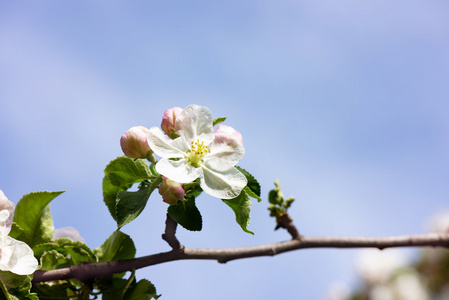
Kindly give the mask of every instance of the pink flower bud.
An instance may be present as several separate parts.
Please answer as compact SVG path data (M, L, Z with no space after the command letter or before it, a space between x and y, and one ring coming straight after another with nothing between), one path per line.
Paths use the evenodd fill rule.
M163 180L161 186L160 184L159 191L160 195L162 195L163 201L171 205L176 204L179 200L183 200L185 195L185 192L183 188L182 189L182 184L171 180L164 176L163 175Z
M142 126L137 126L131 128L125 133L121 136L120 142L122 150L127 157L132 158L147 158L152 152L147 140L147 134L150 130Z
M215 139L219 142L229 142L234 139L240 141L238 142L243 143L243 139L241 134L237 131L231 127L226 125L219 125L217 129L214 131Z
M165 111L162 118L161 127L164 132L169 136L172 138L176 138L177 137L176 132L176 119L179 114L183 111L183 109L179 107L175 107Z

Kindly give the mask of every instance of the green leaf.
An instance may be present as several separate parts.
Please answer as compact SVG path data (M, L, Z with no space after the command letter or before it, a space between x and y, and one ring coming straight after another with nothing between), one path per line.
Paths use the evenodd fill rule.
M60 238L50 242L46 243L37 245L33 249L35 256L42 259L48 252L55 251L60 254L67 258L70 265L78 265L84 262L97 262L97 258L90 248L85 244L81 242L77 241L73 241L67 238ZM64 264L54 268L65 267L65 261L59 256L55 254L51 254L52 256L45 258L47 263L47 267L54 267L54 263L53 265L52 262L56 262L56 258L57 259ZM52 259L51 261L47 259Z
M226 117L221 117L213 119L213 126L215 126L225 121L226 119Z
M136 249L134 243L130 237L126 234L119 231L114 231L111 235L101 246L94 250L94 252L98 258L100 262L116 261L117 260L131 259L135 257Z
M138 217L145 207L150 196L154 189L158 187L162 181L162 177L160 174L148 187L148 184L144 184L142 183L139 190L134 192L129 192L121 191L117 193L116 214L117 214L116 218L118 229L119 229L133 220Z
M258 202L261 202L262 200L259 196L254 193L247 185L243 190L249 195L247 196L249 196L258 200Z
M17 203L14 214L13 221L21 228L20 236L24 242L31 246L50 241L54 232L53 222L49 208L49 203L64 191L51 192L45 191L43 192L35 192L24 195L21 200ZM17 234L16 228L14 234Z
M50 284L44 283L33 283L32 291L38 294L40 300L63 299L75 299L75 286L66 281L54 281Z
M183 201L179 201L176 205L170 205L168 208L168 213L171 218L186 229L192 231L201 231L202 227L202 217L198 209L195 204L195 197L189 197Z
M279 179L276 179L274 184L276 188L269 191L268 197L269 203L282 206L283 200L284 202L284 197L281 189Z
M3 299L20 300L24 299L33 300L38 300L37 294L30 293L31 285L31 276L27 275L18 275L8 271L0 271L0 288L3 294Z
M149 281L145 279L143 279L138 282L133 287L128 290L123 299L128 300L144 300L157 299L162 295L157 295L156 289L154 285Z
M41 256L40 263L41 261L42 270L54 270L60 268L70 267L71 263L69 258L55 250L49 250L51 251L47 251Z
M280 205L282 202L282 198L279 197L279 193L278 190L274 189L272 190L270 190L268 196L269 203L276 205Z
M11 230L9 234L9 236L17 240L24 241L28 240L27 239L27 236L25 232L17 223L13 222L12 223Z
M259 183L249 172L242 168L238 166L234 166L243 174L244 174L247 179L248 182L247 185L251 190L254 193L258 196L260 197L261 193L261 188Z
M123 300L126 292L130 286L136 282L135 277L135 271L134 269L128 279L119 278L114 276L106 276L98 278L98 282L97 286L103 294L102 297L103 300Z
M222 199L222 201L226 203L234 212L236 216L236 222L241 226L242 230L246 232L254 235L254 233L246 228L249 225L250 217L251 199L244 189L238 197L231 199Z
M135 183L150 179L154 177L145 161L141 159L134 160L125 156L120 156L110 162L106 167L104 171L105 175L103 179L103 193L104 201L115 221L116 219L116 205L117 193L120 191L126 191Z

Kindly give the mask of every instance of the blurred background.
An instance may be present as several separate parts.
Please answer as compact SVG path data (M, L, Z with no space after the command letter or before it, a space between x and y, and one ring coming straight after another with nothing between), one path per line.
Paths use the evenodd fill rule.
M275 221L269 217L267 195L278 177L285 195L297 198L290 211L301 234L326 236L347 235L380 236L424 233L430 216L449 210L449 17L449 3L445 1L404 0L394 1L124 1L0 1L0 188L14 204L26 193L43 190L66 190L51 206L55 227L75 226L91 248L97 248L117 227L103 202L101 186L104 168L109 161L122 154L119 143L120 136L132 126L159 127L163 112L170 107L198 104L210 107L214 117L227 116L226 124L242 132L247 153L239 165L253 174L261 184L264 203L253 202L249 229L255 232L254 236L244 233L237 224L232 210L218 199L203 195L196 202L203 216L203 231L194 233L178 228L178 239L188 247L238 247L283 241L290 238L286 231L274 231ZM326 299L330 286L339 281L351 289L359 285L354 261L360 250L311 249L269 257L233 261L223 265L212 261L178 261L147 268L137 271L137 279L150 279L165 299ZM138 219L122 228L135 241L138 256L167 251L170 247L161 239L167 206L155 193ZM418 249L403 249L399 254L406 260L417 256Z

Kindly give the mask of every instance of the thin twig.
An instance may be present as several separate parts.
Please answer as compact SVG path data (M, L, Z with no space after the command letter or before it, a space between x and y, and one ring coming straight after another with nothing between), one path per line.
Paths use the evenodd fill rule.
M167 213L166 226L165 231L162 235L162 239L163 239L171 246L173 250L177 250L181 251L184 247L175 236L176 232L177 224Z
M232 260L252 257L267 256L273 256L282 253L300 249L311 248L375 248L382 249L394 247L442 247L449 248L449 234L439 234L434 233L430 234L413 235L405 236L379 237L311 237L301 236L301 239L295 239L283 242L249 247L216 249L184 248L182 252L175 248L171 251L128 260L98 263L83 264L62 269L47 271L36 271L34 274L33 283L55 280L62 280L74 278L85 281L96 277L138 269L149 266L177 260L197 259L206 260L215 260L221 263L225 263Z

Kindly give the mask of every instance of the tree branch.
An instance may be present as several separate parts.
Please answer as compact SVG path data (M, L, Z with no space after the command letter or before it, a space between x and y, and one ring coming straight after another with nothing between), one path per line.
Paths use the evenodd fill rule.
M175 233L176 235L177 222L175 222L167 213L166 226L165 231L162 235L162 239L163 239L171 246L173 250L177 250L181 251L185 247L184 246L180 244L179 240L176 238Z
M276 224L275 230L278 230L279 228L283 228L287 230L288 232L292 237L292 239L300 239L301 237L296 227L293 223L293 220L287 212L283 212L276 216L276 220L277 226Z
M378 237L311 237L301 236L301 238L283 242L249 247L213 249L189 248L183 248L181 244L179 248L175 248L171 251L128 260L99 263L89 263L56 270L46 271L37 270L34 274L33 283L55 280L76 279L85 282L97 277L103 276L115 273L119 273L176 260L198 259L205 260L216 260L221 263L225 263L232 260L252 257L267 256L271 256L290 251L308 248L377 248L381 250L386 248L397 247L444 247L449 248L449 233L441 234L433 233L431 234L412 235L406 236ZM172 242L167 242L172 246ZM165 235L167 235L167 229Z

